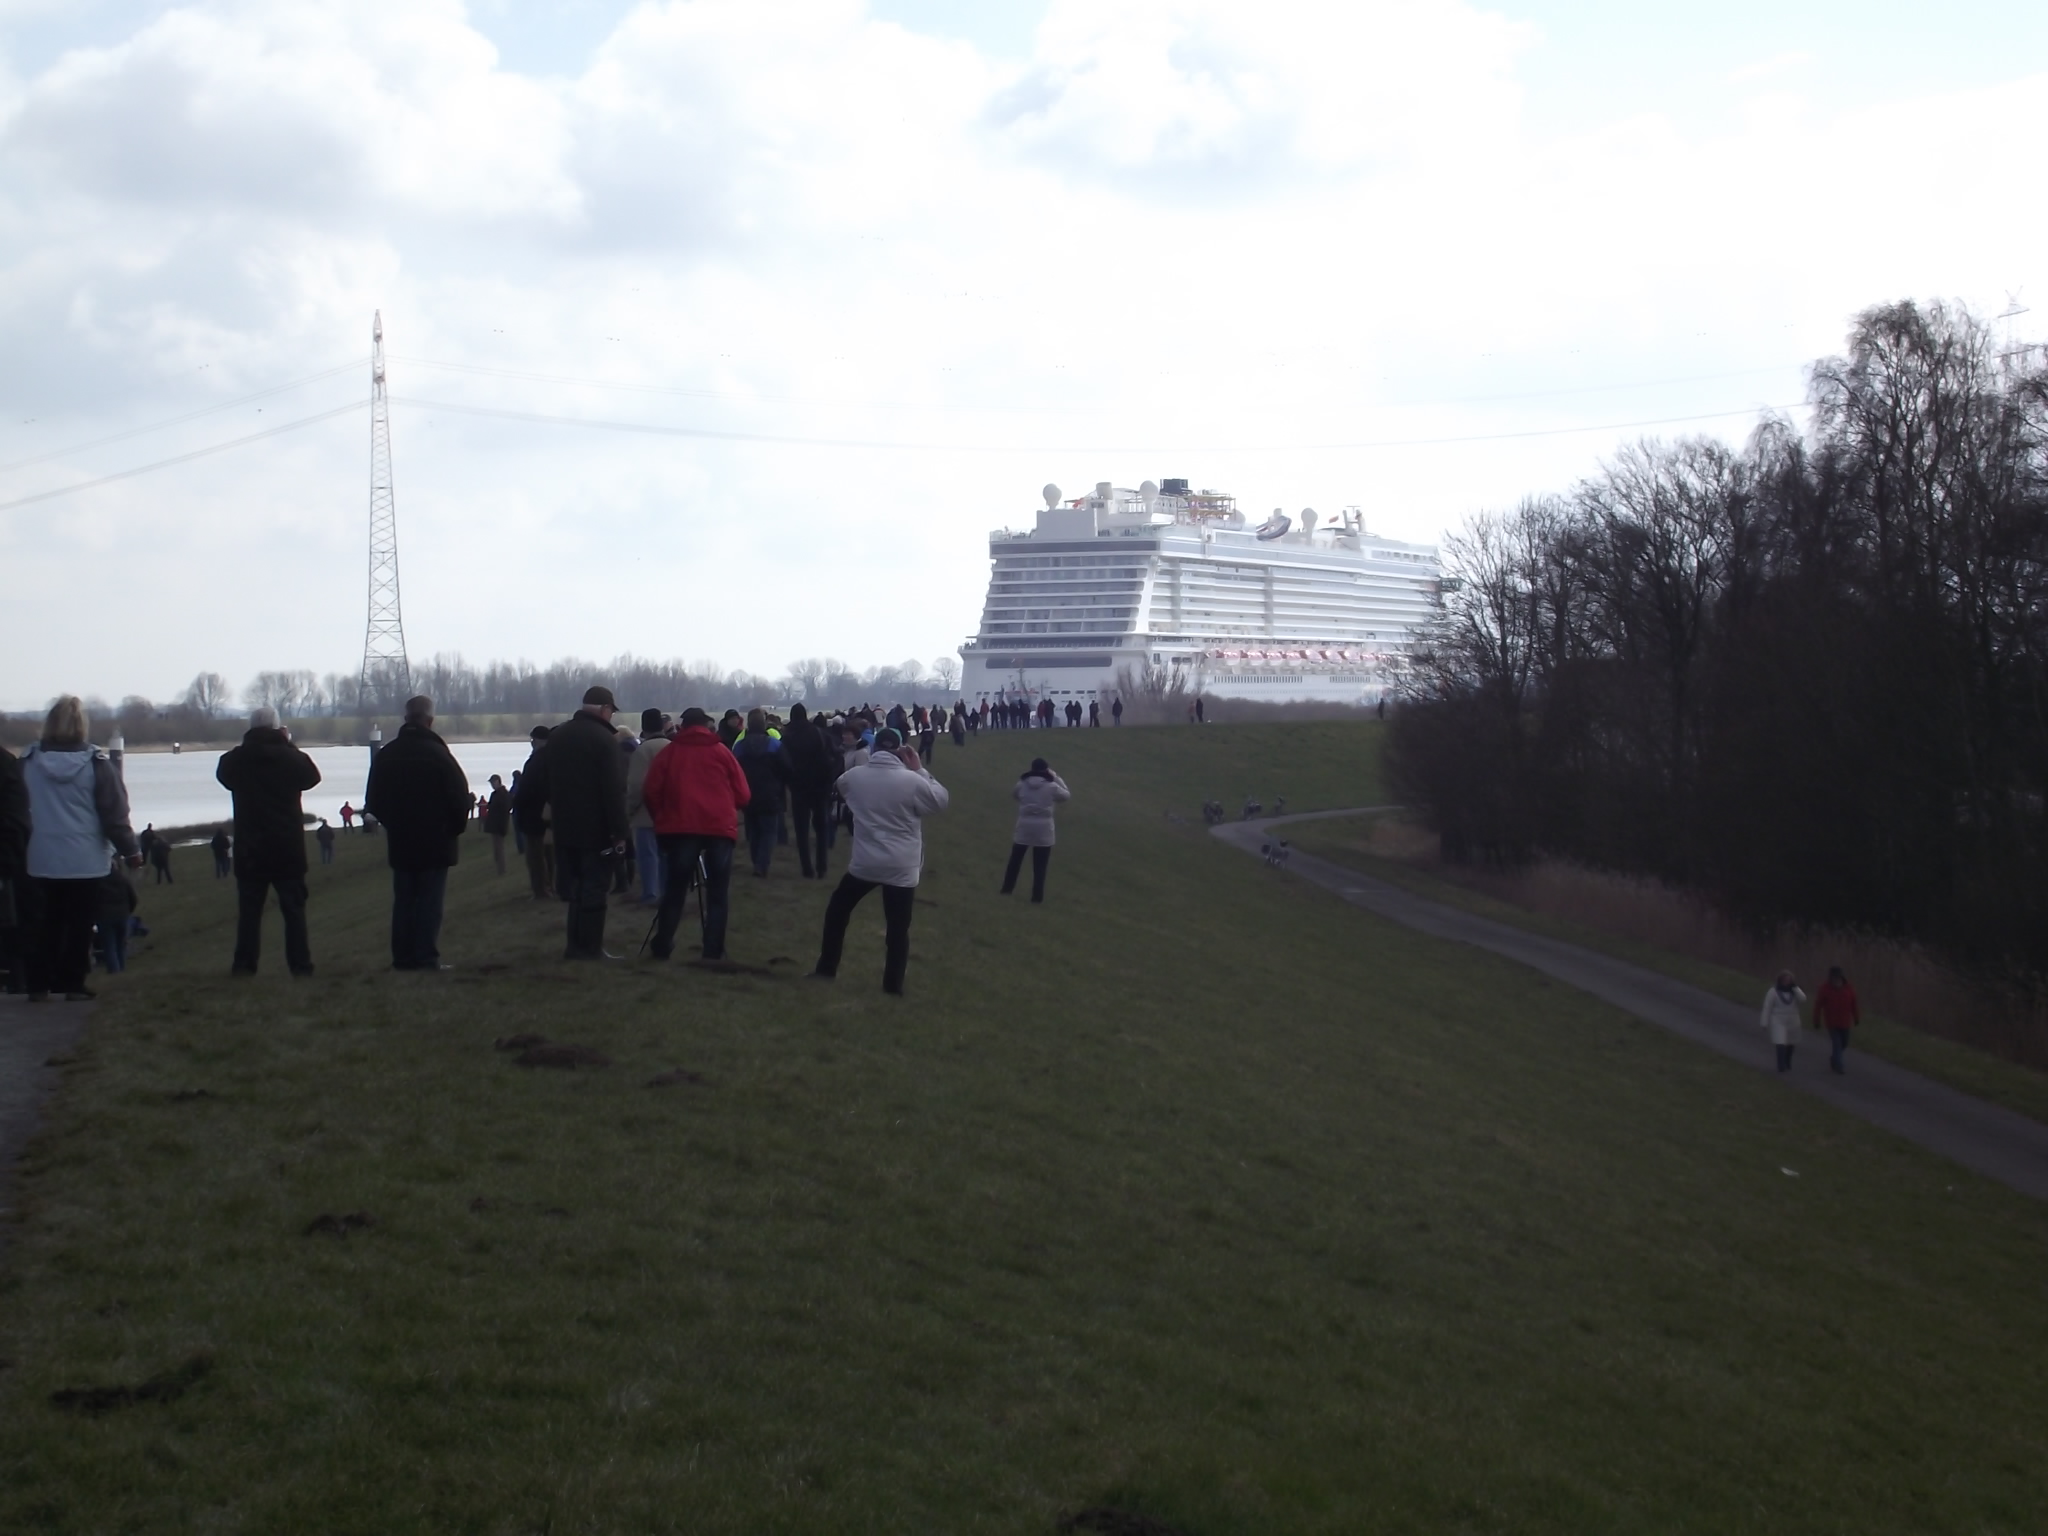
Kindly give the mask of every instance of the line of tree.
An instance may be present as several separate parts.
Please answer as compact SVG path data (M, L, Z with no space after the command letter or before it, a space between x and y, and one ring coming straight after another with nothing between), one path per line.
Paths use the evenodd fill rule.
M2001 351L1990 327L1961 306L1893 303L1857 317L1843 353L1811 367L1809 431L1766 416L1741 450L1707 439L1638 442L1574 489L1475 518L1449 542L1442 618L1419 653L1388 743L1398 791L1438 831L1446 857L1513 862L1553 855L1688 886L1763 932L1783 924L1857 927L1924 942L1956 964L2038 984L2048 971L2048 376L2037 349Z
M257 672L239 692L218 672L200 672L177 700L164 704L131 694L117 705L89 697L85 705L102 739L117 727L130 745L216 740L236 733L246 710L270 706L286 721L313 723L393 715L409 692L429 695L444 720L513 715L541 721L573 713L590 684L602 682L629 708L660 707L673 712L693 704L718 709L804 700L812 707L841 707L867 701L938 702L951 697L961 675L958 657L942 656L927 664L913 660L861 669L829 657L798 660L780 678L724 669L714 662L656 661L624 654L605 664L567 657L544 667L528 662L471 664L458 655L435 655L396 687L389 678L366 699L358 675L287 670ZM34 739L40 728L41 712L0 714L0 740L17 747Z

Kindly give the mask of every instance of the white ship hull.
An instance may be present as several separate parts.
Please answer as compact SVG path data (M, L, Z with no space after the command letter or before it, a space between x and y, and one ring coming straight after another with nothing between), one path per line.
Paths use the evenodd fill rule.
M1354 512L1319 530L1310 512L1297 523L1277 513L1259 530L1250 529L1226 496L1188 492L1169 480L1169 494L1098 486L1094 495L1059 505L1055 487L1030 531L990 534L991 580L979 633L961 648L963 695L1092 700L1135 678L1217 698L1373 705L1394 690L1420 627L1436 612L1442 578L1436 548L1372 536Z

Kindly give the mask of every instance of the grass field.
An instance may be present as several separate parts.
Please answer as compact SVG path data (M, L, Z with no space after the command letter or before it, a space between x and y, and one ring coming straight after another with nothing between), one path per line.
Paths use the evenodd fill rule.
M1183 1532L2034 1532L2048 1503L2048 1232L2035 1205L1510 964L1383 925L1206 837L1197 804L1286 794L1291 810L1379 802L1374 726L1307 724L994 736L937 760L955 809L931 824L907 999L880 994L880 911L862 910L837 984L805 982L826 890L792 874L736 878L732 952L767 975L560 964L558 914L492 874L480 838L451 882L444 977L382 971L386 887L376 842L348 837L339 867L315 872L315 981L227 981L231 894L198 874L144 904L155 934L127 977L113 979L25 1175L27 1213L0 1266L0 1532L1053 1532L1063 1515L1115 1507ZM1013 776L1041 749L1074 786L1044 908L997 896ZM52 1393L143 1382L198 1359L210 1367L180 1395L84 1415ZM606 1069L522 1070L492 1040L525 1030L604 1051ZM333 1236L308 1225L360 1210L374 1223Z
M1376 876L1423 895L1475 913L1600 951L1667 975L1746 1006L1757 1005L1770 980L1603 931L1599 927L1538 912L1440 877L1406 860L1385 857L1372 846L1368 832L1375 818L1332 818L1292 829L1288 835L1293 847ZM1869 1053L2048 1123L2048 1075L1938 1036L1898 1024L1880 1014L1867 1014L1851 1049Z

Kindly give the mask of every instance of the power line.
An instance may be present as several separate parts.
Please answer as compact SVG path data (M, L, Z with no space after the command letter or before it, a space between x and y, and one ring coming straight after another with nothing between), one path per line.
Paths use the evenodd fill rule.
M1000 453L1012 452L1129 454L1177 451L1186 444L1055 446L917 442L796 436L577 417L393 396L392 401L412 408L508 420L640 434L786 446L917 451ZM1211 452L1310 452L1449 445L1628 430L1752 415L1759 411L1793 409L1792 405L1766 405L1653 419L1507 432L1327 443L1246 445L1203 444Z
M786 404L849 408L964 411L998 413L1081 415L1097 409L1091 406L1012 406L941 402L810 399L795 395L749 394L669 385L633 383L431 359L393 353L391 358L418 366L474 376L596 388L624 392L751 404ZM1787 372L1808 366L1804 362L1632 382L1446 397L1435 400L1363 402L1350 408L1364 410L1405 410L1528 399L1541 399L1650 389Z
M342 406L235 439L89 480L0 503L0 513L35 503L66 496L226 451L363 409L367 401L357 400Z
M204 416L279 394L359 368L362 363L358 360L259 391L198 409L179 416L148 424L5 465L0 465L0 473L8 473L194 420Z

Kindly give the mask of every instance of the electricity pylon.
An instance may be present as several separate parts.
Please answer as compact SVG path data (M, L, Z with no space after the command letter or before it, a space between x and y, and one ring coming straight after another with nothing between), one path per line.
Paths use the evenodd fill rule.
M361 711L365 714L396 710L410 693L409 667L402 625L395 509L381 315L379 310L373 322L370 519L368 614L359 693Z

